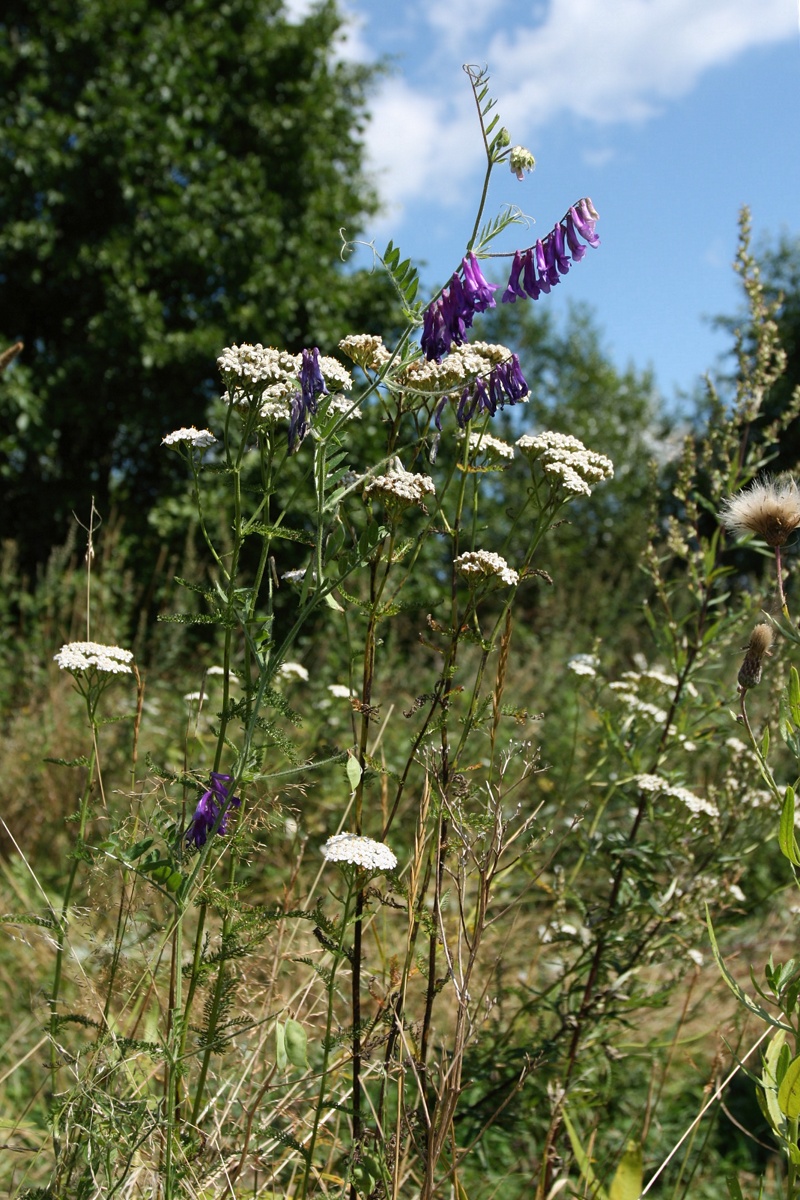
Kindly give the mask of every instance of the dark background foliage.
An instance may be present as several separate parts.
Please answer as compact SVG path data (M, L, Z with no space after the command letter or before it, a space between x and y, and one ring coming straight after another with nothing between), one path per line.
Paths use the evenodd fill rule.
M17 539L23 566L29 569L65 538L72 511L87 519L91 495L105 514L114 500L132 536L147 538L147 510L170 489L174 465L158 447L162 435L184 424L202 425L209 398L220 391L214 361L224 344L257 340L295 351L315 343L329 350L350 330L385 327L391 300L379 276L348 272L340 261L341 227L353 238L376 207L376 195L363 173L362 133L373 70L336 60L334 48L341 21L334 3L323 3L299 25L288 22L281 0L161 2L122 0L10 0L0 25L0 339L25 341L24 357L0 403L1 489L5 536Z

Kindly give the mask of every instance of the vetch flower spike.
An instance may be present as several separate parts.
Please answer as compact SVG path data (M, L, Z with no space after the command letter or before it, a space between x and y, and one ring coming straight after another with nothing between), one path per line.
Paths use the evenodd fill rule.
M587 251L578 236L594 248L601 243L594 229L598 216L590 198L584 198L569 209L567 213L544 238L538 239L534 246L524 251L515 252L508 283L502 298L502 303L512 303L525 296L537 300L542 293L547 294L570 269L571 263L580 261Z
M498 285L490 284L483 276L476 256L471 253L461 261L462 280L455 272L449 284L429 306L424 315L421 345L427 359L439 361L449 352L453 344L460 345L464 343L466 330L472 326L474 315L495 307L494 293Z
M191 823L185 835L185 840L193 843L199 850L206 842L209 834L217 824L216 832L224 836L227 832L227 817L231 807L239 807L241 802L239 797L230 797L227 785L231 779L230 775L211 771L211 786L202 796L197 806ZM221 812L222 817L217 826Z
M319 361L319 350L316 346L313 350L302 350L302 363L300 371L301 391L292 397L289 433L289 444L290 452L294 452L308 432L308 419L310 415L315 415L318 409L318 396L330 394L322 374Z

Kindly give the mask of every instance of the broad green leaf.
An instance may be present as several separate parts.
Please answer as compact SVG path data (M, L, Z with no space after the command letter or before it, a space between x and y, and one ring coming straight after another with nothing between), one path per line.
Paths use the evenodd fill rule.
M791 1119L795 1119L800 1116L800 1057L792 1060L783 1077L778 1090L778 1103L782 1112Z
M357 759L352 755L348 755L346 770L348 781L350 785L351 791L355 791L360 781L362 773L362 769Z
M285 1031L285 1046L287 1058L292 1065L301 1069L308 1069L307 1046L307 1035L303 1026L294 1019L289 1018L286 1022Z
M643 1183L642 1152L640 1145L631 1139L627 1144L622 1158L618 1165L609 1190L609 1200L639 1200Z
M285 1032L283 1026L279 1020L275 1025L276 1047L276 1061L278 1069L282 1071L286 1069L288 1059L285 1042Z
M795 834L795 797L794 788L787 786L781 816L779 831L779 845L782 852L794 866L800 866L800 851Z

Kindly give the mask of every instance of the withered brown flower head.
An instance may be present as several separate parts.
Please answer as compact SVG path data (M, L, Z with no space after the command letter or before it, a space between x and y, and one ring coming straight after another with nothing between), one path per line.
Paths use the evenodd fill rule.
M762 661L764 656L768 654L774 639L774 634L771 626L764 622L757 625L753 629L744 659L738 675L739 686L743 689L755 687L760 683L762 674Z
M778 481L767 479L752 484L747 488L725 500L718 518L725 529L740 536L748 531L761 537L771 547L783 546L792 534L800 525L800 490L793 479Z

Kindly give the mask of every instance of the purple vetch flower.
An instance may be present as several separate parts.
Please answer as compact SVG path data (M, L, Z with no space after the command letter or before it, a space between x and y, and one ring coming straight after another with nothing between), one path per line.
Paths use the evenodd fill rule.
M520 276L528 259L527 254L524 260L521 250L515 252L507 287L501 299L501 303L514 303L517 297L525 299L530 293L520 285Z
M529 394L529 388L521 370L518 356L514 353L510 358L496 365L492 370L487 381L479 377L463 391L456 409L456 418L458 426L463 429L472 418L485 412L494 417L498 408L502 408L507 404L512 406Z
M473 313L481 313L496 306L493 294L497 289L499 285L489 283L482 274L478 261L474 253L470 252L462 262L462 268L465 285L464 289L466 298L472 305Z
M474 315L495 307L494 292L498 286L489 283L482 274L478 261L474 254L470 254L462 260L461 268L463 280L454 272L449 284L429 306L424 315L421 345L427 360L439 361L449 352L453 344L463 344L467 328L471 327Z
M230 781L231 775L211 771L211 787L200 798L191 823L185 835L185 840L193 843L199 849L206 843L208 835L214 828L222 811L222 818L216 830L218 834L225 835L227 831L227 818L230 807L240 807L240 797L230 797L227 785Z
M534 246L524 251L515 251L507 287L502 297L502 303L514 303L517 297L527 296L535 300L543 293L547 294L569 270L572 262L578 262L585 256L586 248L579 240L579 236L594 248L601 243L594 229L598 216L590 198L584 198L569 209L567 213L543 239L538 239Z
M301 391L294 394L290 406L289 442L290 452L294 451L308 432L308 415L315 415L318 409L318 396L329 394L319 363L319 350L316 346L313 350L303 349L302 354L302 363L300 371Z

